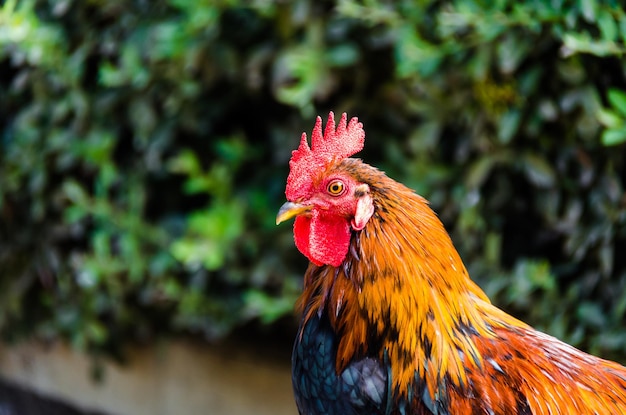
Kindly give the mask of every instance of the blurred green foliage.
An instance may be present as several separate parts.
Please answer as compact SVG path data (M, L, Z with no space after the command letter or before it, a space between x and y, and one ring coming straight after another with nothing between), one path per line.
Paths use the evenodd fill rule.
M445 223L472 274L497 304L528 322L592 352L626 361L626 336L626 153L626 14L617 1L581 0L527 1L354 1L322 2L143 0L7 0L0 8L0 250L0 332L7 341L31 334L43 338L66 338L85 350L114 351L129 340L148 340L158 335L193 331L214 339L253 319L269 324L291 313L306 262L293 246L290 226L275 227L274 216L282 201L290 154L302 131L310 131L316 114L348 112L364 121L368 139L361 157L428 198Z

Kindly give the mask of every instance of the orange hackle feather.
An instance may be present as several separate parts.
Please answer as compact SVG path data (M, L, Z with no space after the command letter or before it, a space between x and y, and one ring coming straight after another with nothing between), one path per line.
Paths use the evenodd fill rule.
M378 170L358 160L343 157L329 159L319 171L307 172L319 181L327 175L344 174L368 186L375 209L365 228L352 234L348 252L340 266L310 264L305 275L304 290L297 307L303 314L303 325L314 316L326 314L338 340L335 365L338 374L356 359L373 355L390 364L392 400L407 402L408 414L429 414L423 401L445 402L448 414L538 415L559 414L626 414L626 367L586 354L550 336L536 330L493 306L482 290L473 282L442 224L423 198ZM417 381L424 383L427 397L411 394Z

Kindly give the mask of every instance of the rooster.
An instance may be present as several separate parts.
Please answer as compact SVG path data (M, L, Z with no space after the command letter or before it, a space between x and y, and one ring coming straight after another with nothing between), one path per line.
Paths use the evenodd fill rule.
M302 317L292 356L292 377L297 406L301 415L397 414L402 415L509 415L586 414L605 415L626 414L626 367L592 356L534 329L492 305L483 291L473 282L442 224L425 199L376 169L351 156L363 148L365 135L362 124L354 117L348 122L345 112L337 128L331 111L323 135L321 117L317 118L309 147L305 133L292 155L286 189L287 202L280 208L276 220L277 224L294 217L294 237L296 246L310 261L304 277L304 290L296 305Z

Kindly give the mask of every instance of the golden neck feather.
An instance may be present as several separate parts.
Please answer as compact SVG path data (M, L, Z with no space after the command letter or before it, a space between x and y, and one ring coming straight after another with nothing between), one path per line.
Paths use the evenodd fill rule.
M305 321L315 313L326 312L338 337L337 370L341 371L352 359L374 354L381 358L386 353L390 362L394 389L404 394L408 385L413 384L416 375L426 383L431 396L435 396L435 389L445 375L454 383L460 386L466 383L464 366L481 365L481 358L472 341L471 333L489 337L493 335L481 312L491 308L488 298L477 285L470 280L467 271L443 226L424 199L402 185L375 171L376 177L368 181L377 211L364 229L353 236L348 257L339 268L311 265L305 276L305 287L299 306L304 313Z

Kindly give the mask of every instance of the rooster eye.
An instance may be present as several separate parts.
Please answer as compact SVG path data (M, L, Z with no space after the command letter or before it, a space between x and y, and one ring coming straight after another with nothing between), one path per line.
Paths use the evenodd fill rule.
M333 196L339 196L343 193L345 188L344 183L340 180L333 180L328 184L327 189L328 193Z

